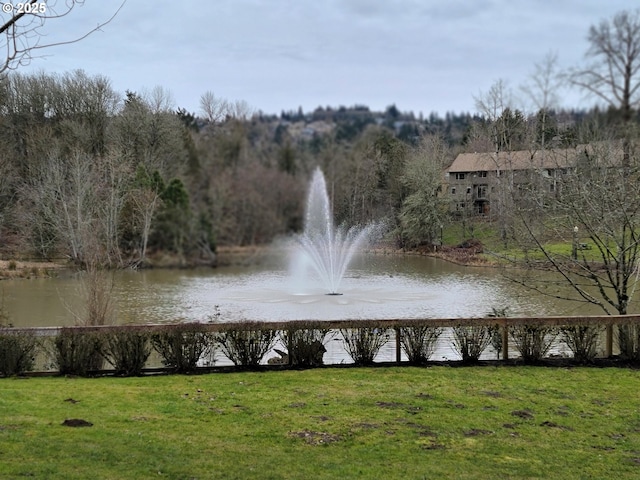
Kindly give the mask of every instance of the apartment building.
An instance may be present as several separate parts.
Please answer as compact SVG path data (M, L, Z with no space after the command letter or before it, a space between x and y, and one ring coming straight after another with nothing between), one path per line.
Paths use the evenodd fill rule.
M459 154L445 173L445 184L450 203L451 213L485 215L490 215L492 201L497 201L500 195L524 196L533 190L546 192L550 195L557 194L563 177L575 168L580 157L588 154L593 148L582 146L577 148L552 150L470 153Z

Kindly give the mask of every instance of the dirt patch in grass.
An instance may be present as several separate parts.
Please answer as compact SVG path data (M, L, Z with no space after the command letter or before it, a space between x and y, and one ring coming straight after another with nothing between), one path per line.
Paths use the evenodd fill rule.
M526 420L535 418L532 411L526 409L524 410L520 410L512 411L511 414L512 415Z
M499 392L493 391L483 391L485 392L480 392L487 396L494 398L501 398L502 396L503 395Z
M540 424L540 426L542 426L552 428L557 428L562 430L573 431L573 428L566 426L560 425L554 422L550 421L545 421Z
M426 399L430 400L436 398L432 395L423 393L420 393L416 395L416 397L422 399Z
M446 448L443 444L439 443L434 440L431 441L431 442L422 446L423 451L424 450L442 450Z
M417 413L423 409L418 406L414 406L406 404L395 402L389 402L377 401L376 405L381 408L398 409L403 409L409 413L413 414Z
M493 431L481 429L471 429L464 432L464 436L469 437L473 437L486 435L490 435L494 433Z
M402 418L397 421L407 427L417 430L418 435L422 437L431 437L435 438L439 435L435 432L434 432L430 426L414 422L408 422Z
M303 439L307 444L312 445L319 445L335 443L341 440L341 436L324 432L313 431L307 430L295 432L290 432L289 436L296 438Z
M83 419L66 419L62 424L62 426L73 427L77 428L80 427L90 427L94 424Z
M316 419L322 422L325 422L331 420L331 417L323 415L319 416L311 417L315 419Z
M362 429L374 429L379 428L379 425L377 424L365 422L361 422L354 425L354 427Z

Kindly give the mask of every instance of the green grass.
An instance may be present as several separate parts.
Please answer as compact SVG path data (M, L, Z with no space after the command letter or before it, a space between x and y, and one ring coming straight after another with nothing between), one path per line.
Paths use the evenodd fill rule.
M174 479L423 479L556 478L560 479L635 478L640 477L640 371L622 369L514 367L330 368L301 371L248 372L186 376L81 379L56 377L0 380L0 478L121 479L169 478ZM94 424L89 428L62 427L64 419L83 419Z
M473 238L482 242L488 253L480 255L490 261L522 261L526 259L543 261L547 259L539 249L532 246L525 256L524 250L512 240L508 241L506 248L500 237L497 226L489 222L475 222L468 220L467 225L473 225L473 235L471 235L469 228L465 228L464 235L461 221L449 224L443 231L443 240L445 245L453 246L459 244L464 240ZM552 241L548 240L544 242L544 247L551 256L564 256L568 258L572 255L573 244L572 240L556 240ZM580 261L597 262L602 260L599 250L587 239L580 238L578 242L587 244L590 248L577 250L577 254Z
M532 260L546 260L544 253L537 248L533 248L526 253L520 248L514 245L505 248L504 245L495 243L492 250L494 258L508 259L512 261L519 261L527 259ZM554 257L565 257L565 259L571 258L573 246L571 242L555 241L557 242L545 242L544 247L549 254ZM591 244L587 242L592 248L576 250L578 261L597 262L602 260L599 250Z

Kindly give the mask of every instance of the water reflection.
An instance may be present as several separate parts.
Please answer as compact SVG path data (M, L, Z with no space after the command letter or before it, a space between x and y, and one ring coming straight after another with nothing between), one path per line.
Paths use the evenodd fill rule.
M206 321L218 313L221 320L232 321L244 319L261 320L391 318L441 318L485 316L493 308L508 307L511 315L565 315L602 313L592 306L583 306L533 293L504 278L496 269L458 266L432 258L376 255L363 255L355 259L343 282L340 296L327 296L321 286L313 287L290 277L285 260L276 256L257 266L194 270L160 270L116 272L114 294L119 323L167 323L181 321ZM61 279L11 280L0 283L4 296L4 306L15 326L52 326L73 324L73 316L68 312L79 309L78 275L68 275Z

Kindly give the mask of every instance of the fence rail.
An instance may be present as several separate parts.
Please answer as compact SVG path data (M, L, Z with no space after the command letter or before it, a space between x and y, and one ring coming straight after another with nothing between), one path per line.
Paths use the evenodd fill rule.
M254 321L205 323L197 324L200 330L216 334L232 331L256 331L277 333L316 330L342 332L358 329L384 330L390 332L387 351L392 353L390 361L398 363L406 362L406 357L403 353L402 337L401 330L419 327L434 327L449 332L441 338L451 340L453 331L460 327L489 327L500 333L499 347L495 347L502 360L513 360L519 358L518 351L514 356L514 342L512 329L520 326L535 327L579 327L594 326L602 329L602 335L598 357L611 357L616 348L614 327L635 326L635 332L640 332L640 315L611 316L580 316L450 318L352 320L306 320L258 322ZM108 334L118 332L144 332L151 335L175 328L184 327L185 324L145 324L139 325L72 326L60 327L0 327L0 335L32 334L40 338L55 337L64 332ZM636 333L636 348L640 351L640 339ZM158 371L157 368L148 368L144 371ZM344 363L344 357L342 361L332 363Z

